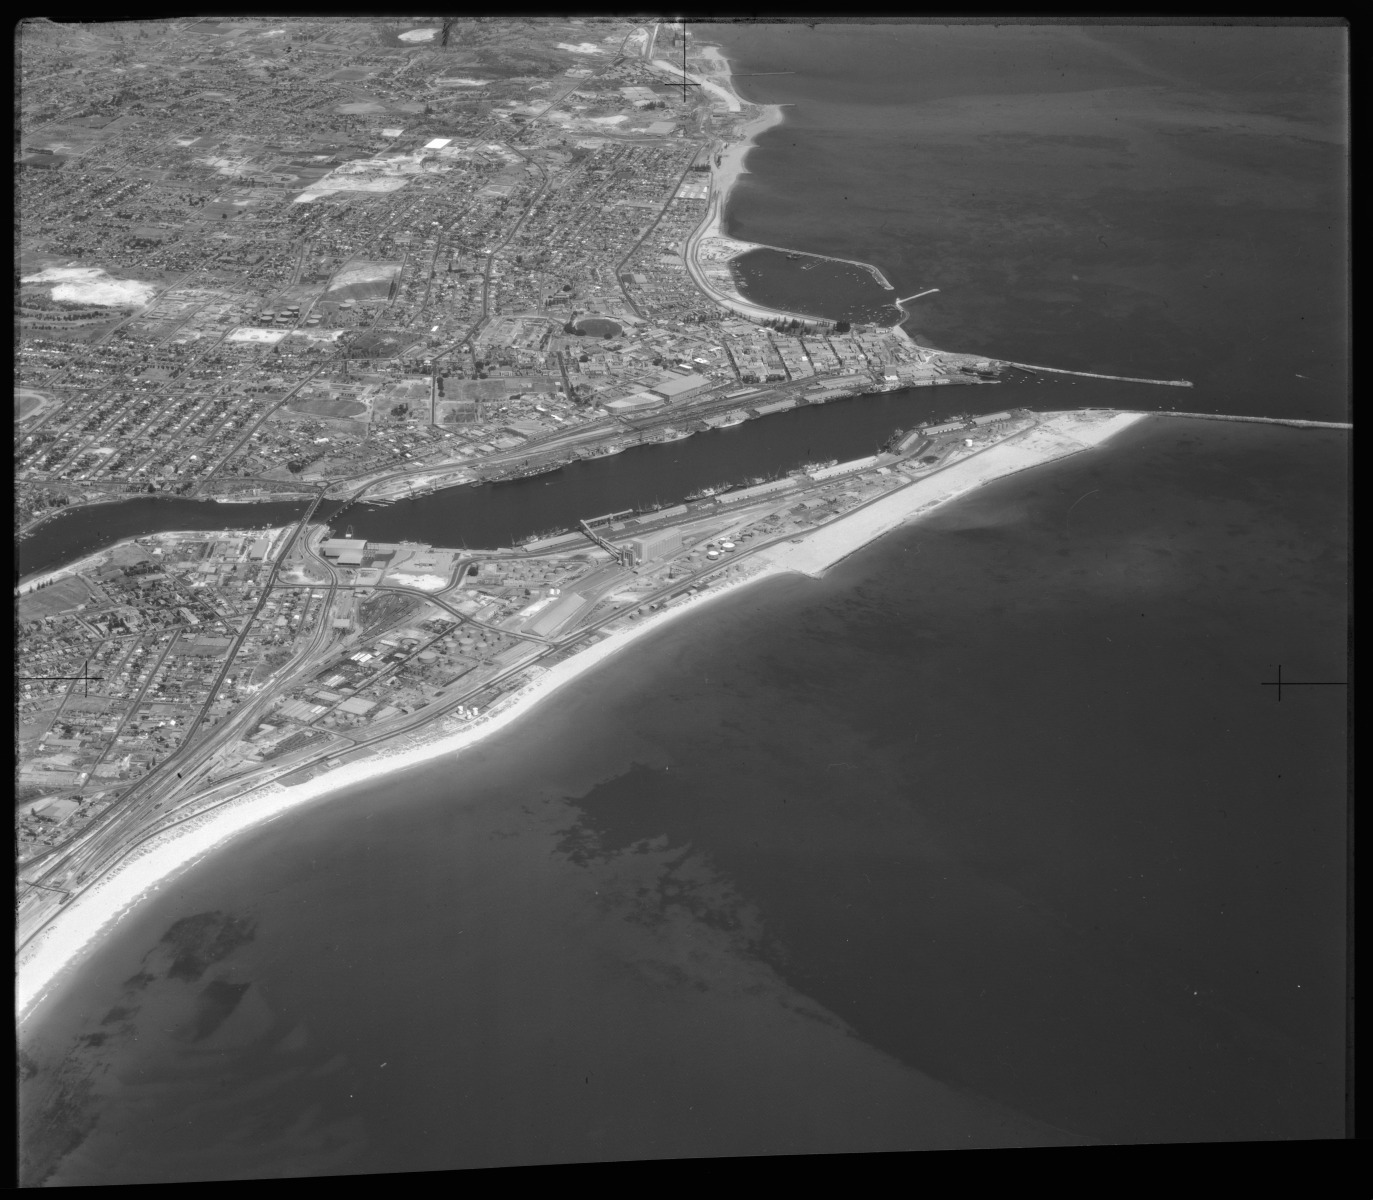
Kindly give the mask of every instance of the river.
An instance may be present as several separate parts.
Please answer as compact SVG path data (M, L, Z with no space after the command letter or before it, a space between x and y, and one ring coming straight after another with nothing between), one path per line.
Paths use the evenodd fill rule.
M1265 683L1346 679L1349 437L1342 431L1152 419L1089 455L996 482L849 558L822 580L775 578L684 618L588 675L479 748L310 805L240 839L165 886L123 922L24 1028L25 1179L60 1184L196 1181L646 1158L1036 1145L1339 1138L1345 1125L1346 689ZM731 235L876 263L903 294L941 286L915 332L936 344L1081 369L1198 379L1193 392L1083 381L894 393L791 414L521 482L356 513L355 533L455 544L554 525L801 458L857 455L934 405L1159 405L1345 420L1344 203L1322 172L1338 174L1341 35L1333 31L1190 29L738 25L714 30L739 70L795 69L797 74L739 82L750 97L797 104L763 137L727 218Z

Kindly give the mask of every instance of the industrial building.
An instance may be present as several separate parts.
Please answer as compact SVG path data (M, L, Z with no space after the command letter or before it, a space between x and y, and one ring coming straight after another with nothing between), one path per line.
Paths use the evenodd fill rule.
M661 379L650 389L653 394L669 401L680 399L706 388L710 385L710 380L695 374L689 374L684 376L670 375Z
M647 533L628 539L625 545L636 565L671 555L682 548L682 535L680 529L670 528Z
M366 541L362 539L326 539L321 543L320 552L325 558L339 558L345 554L357 554L360 560L366 549Z
M622 398L605 402L604 407L613 412L630 411L636 409L655 406L662 404L664 398L660 395L648 392L638 392Z
M791 488L796 484L792 478L782 478L753 486L724 493L717 497L718 502L726 505L754 499L761 496Z
M558 598L556 602L547 608L526 626L526 630L534 635L546 637L551 636L586 604L585 597L575 592L569 592Z
M877 456L867 456L862 458L806 472L811 478L818 481L849 473L867 469L877 464L879 460Z

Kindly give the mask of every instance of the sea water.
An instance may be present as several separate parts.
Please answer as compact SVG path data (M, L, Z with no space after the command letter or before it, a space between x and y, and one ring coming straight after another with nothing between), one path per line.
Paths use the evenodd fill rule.
M26 1179L87 1183L258 1177L683 1155L1339 1136L1343 1099L1347 434L1153 418L1094 453L998 482L859 552L822 579L776 578L680 620L551 699L527 719L471 752L306 807L246 836L163 889L128 918L24 1031ZM1249 372L1209 376L1234 404L1306 417L1343 414L1327 374L1308 392L1272 365L1341 345L1339 304L1276 343L1273 295L1228 284L1223 305L1190 307L1175 368L1225 356ZM1090 369L1122 366L1101 343L1099 314L1068 334L1042 313L1032 328L986 299L963 301L977 349ZM990 50L932 100L1013 95L1007 110L1074 91L1042 63L1013 76ZM1104 88L1129 68L1196 72L1192 49L1119 30L1097 60ZM885 238L830 206L845 237L804 248L877 262L904 294L927 281L876 255ZM974 272L1014 272L1013 252L965 236L942 260ZM816 95L871 92L852 55L817 73ZM763 222L767 143L752 156L739 219ZM1266 142L1269 182L1289 176L1286 152L1326 154L1318 139ZM1259 214L1254 253L1263 253L1265 201L1248 174L1233 217ZM1247 60L1210 46L1218 94ZM755 32L734 29L728 50L760 70ZM761 240L788 246L788 208L777 196L777 222ZM1305 75L1318 125L1330 75ZM988 231L997 219L965 194L966 220ZM811 162L828 163L838 140L814 135ZM1323 686L1272 688L1278 671ZM1299 271L1281 282L1309 297ZM1339 208L1323 218L1338 242Z

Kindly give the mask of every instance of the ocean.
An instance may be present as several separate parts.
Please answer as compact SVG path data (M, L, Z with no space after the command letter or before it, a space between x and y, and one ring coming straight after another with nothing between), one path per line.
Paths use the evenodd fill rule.
M1092 453L999 481L858 552L821 579L773 578L648 636L477 749L303 807L244 837L158 890L47 1000L22 1037L25 1182L77 1184L300 1176L614 1159L1076 1144L1337 1138L1343 1130L1346 688L1265 686L1277 680L1344 681L1348 615L1348 434L1153 417ZM1340 261L1343 195L1284 192L1303 154L1330 166L1341 35L1289 30L1292 62L1243 31L1004 29L733 27L711 31L740 71L797 70L738 85L752 98L797 104L754 152L728 221L731 235L876 263L903 294L941 286L919 334L936 344L1053 365L1199 380L1189 406L1345 420L1343 270L1287 270L1272 291L1231 282L1210 307L1191 291L1204 255L1302 256L1272 247L1274 190L1313 264ZM1195 174L1089 201L1124 230L1154 210L1154 249L1096 270L1069 231L1104 169L1070 141L1053 169L1026 142L992 191L958 190L991 168L954 147L970 121L1050 130L1067 97L1084 113L1118 112L1131 88L1133 110L1193 114ZM1058 239L1062 298L1032 305L1034 239ZM909 108L957 108L931 159L915 154ZM1212 172L1241 159L1223 221L1206 207ZM1090 386L1054 389L1055 408L1102 402ZM1284 293L1315 304L1277 339ZM848 171L862 205L830 192ZM1120 134L1133 146L1177 133Z
M1189 393L1080 381L1075 403L1348 420L1347 134L1344 35L1329 28L804 25L720 26L701 32L725 42L742 96L760 103L789 103L784 123L761 134L728 211L724 232L743 240L873 263L902 297L935 287L939 293L913 302L906 330L927 345L1026 363L1132 377L1193 380ZM765 302L773 292L750 282L748 295ZM783 278L777 298L798 299Z

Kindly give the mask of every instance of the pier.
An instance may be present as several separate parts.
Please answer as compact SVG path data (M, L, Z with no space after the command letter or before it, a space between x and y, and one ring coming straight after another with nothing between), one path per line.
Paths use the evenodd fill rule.
M896 305L901 305L913 300L931 294L936 293L941 289L935 288L930 288L921 292L895 301Z
M1126 377L1032 365L1004 360L999 360L1007 366L1016 367L1033 373L1046 372L1113 381L1130 382L1163 386L1192 387L1192 382L1185 380L1167 380Z

